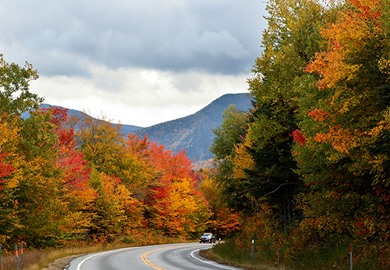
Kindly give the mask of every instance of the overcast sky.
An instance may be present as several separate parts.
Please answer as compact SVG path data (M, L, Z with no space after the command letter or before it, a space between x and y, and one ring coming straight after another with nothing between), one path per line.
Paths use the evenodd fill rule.
M224 94L248 92L246 79L251 76L251 70L255 60L260 54L260 43L262 32L265 27L264 0L71 0L0 0L0 51L7 62L14 62L22 65L27 60L39 71L40 78L31 84L31 91L45 98L45 103L84 111L96 117L105 116L108 120L144 127L185 116L194 113Z

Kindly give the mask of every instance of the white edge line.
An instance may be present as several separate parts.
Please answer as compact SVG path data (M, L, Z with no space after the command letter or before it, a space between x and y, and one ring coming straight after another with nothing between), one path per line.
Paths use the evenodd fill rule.
M98 253L91 255L82 260L79 264L78 262L77 269L78 270L82 269L81 268L81 265L86 261L93 257L100 255L102 253Z
M114 252L122 249L116 249L114 250L113 250L102 252L95 253L89 256L84 259L79 263L78 262L76 270L81 270L81 265L88 260L96 256L102 255L102 254ZM124 249L128 249L126 248L121 248Z
M203 263L208 264L221 268L225 269L234 270L238 268L233 268L222 265L212 261L206 260L204 260L194 255L196 251L197 252L198 252L201 250L199 249L195 250L191 252L191 257L192 257L197 260Z

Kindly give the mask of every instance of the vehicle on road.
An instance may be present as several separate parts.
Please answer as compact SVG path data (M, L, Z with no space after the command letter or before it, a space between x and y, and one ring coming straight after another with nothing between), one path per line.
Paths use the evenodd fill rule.
M204 233L200 238L199 242L202 243L215 243L216 241L216 237L211 233Z

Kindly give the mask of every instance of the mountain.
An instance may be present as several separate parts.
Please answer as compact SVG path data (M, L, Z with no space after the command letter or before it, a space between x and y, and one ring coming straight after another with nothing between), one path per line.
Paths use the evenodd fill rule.
M217 99L199 111L191 115L185 117L144 128L132 125L121 125L122 133L124 136L130 133L138 134L142 137L147 134L150 141L156 142L175 152L185 150L188 158L197 163L211 159L214 155L208 151L215 137L213 130L221 125L223 120L223 114L225 110L230 104L234 104L236 108L244 112L248 111L251 106L251 99L248 94L243 93L239 94L226 94ZM84 113L76 110L68 109L69 116L75 116L79 118L87 117L91 117ZM40 108L59 107L53 105L43 104ZM24 113L22 117L29 117L29 113Z
M248 94L242 93L240 94L226 94L215 100L207 106L194 114L185 117L148 127L135 130L133 133L138 134L142 137L147 134L150 140L164 145L169 150L176 151L183 149L187 152L187 157L196 162L211 159L214 155L208 151L215 137L213 130L222 124L223 120L223 114L225 110L230 104L234 104L236 108L244 112L248 111L251 106L251 99Z
M77 110L65 108L68 110L68 114L71 118L73 116L78 118L81 119L85 117L92 117L85 113ZM142 128L142 127L131 125L122 125L121 123L122 134L128 134ZM56 107L63 108L63 107L55 105L46 104L42 104L41 106L40 104L40 108L44 108L46 109L52 107ZM29 112L26 112L22 114L23 119L24 118L28 118L29 116ZM115 126L121 125L119 124L112 124Z

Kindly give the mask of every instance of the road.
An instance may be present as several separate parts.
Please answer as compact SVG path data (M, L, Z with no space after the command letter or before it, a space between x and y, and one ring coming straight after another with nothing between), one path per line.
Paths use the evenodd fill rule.
M184 244L172 244L138 247L126 248L86 255L75 259L71 261L68 269L71 270L156 270L235 270L241 269L215 263L204 259L199 256L199 250L212 248L211 244L186 243Z

